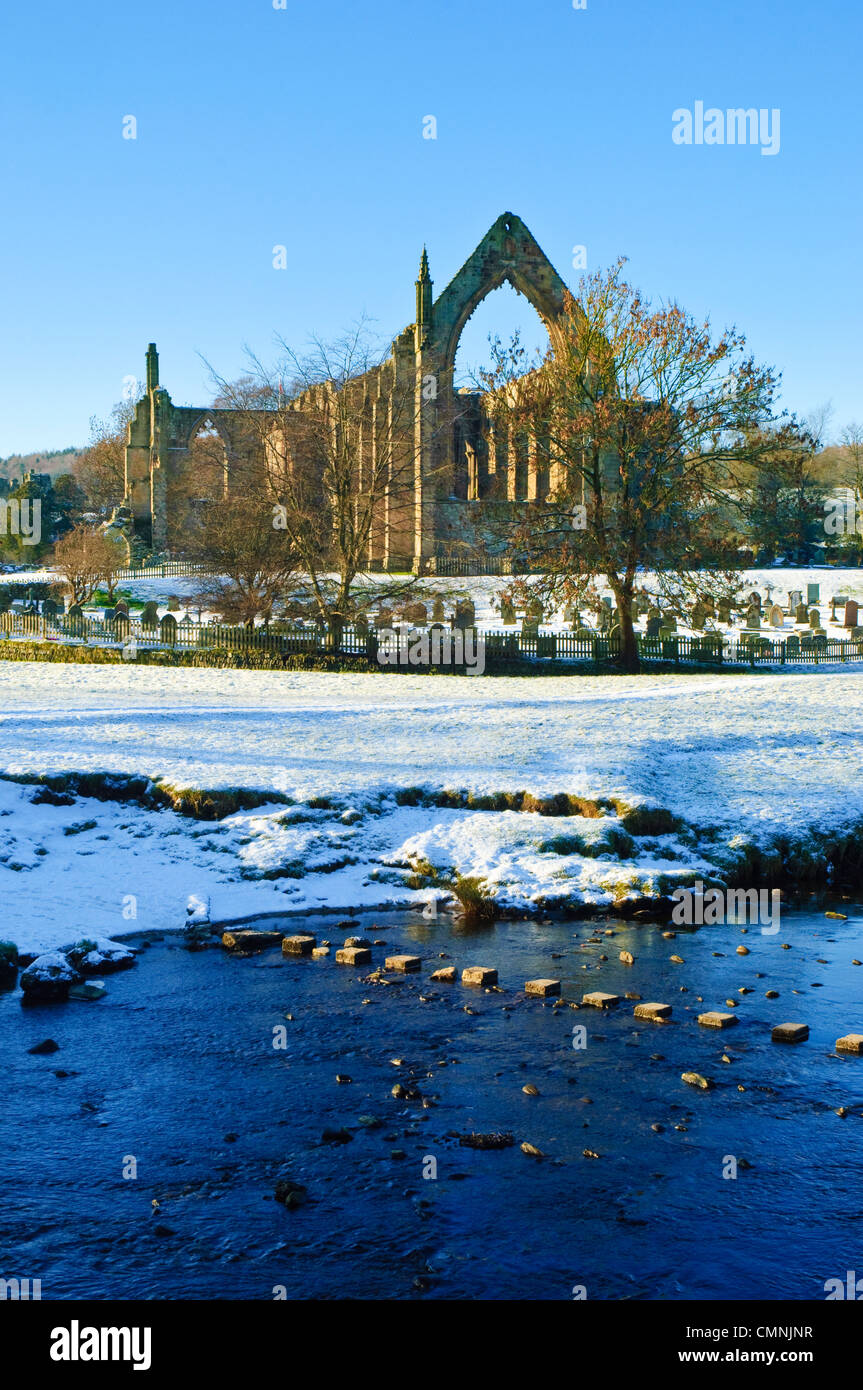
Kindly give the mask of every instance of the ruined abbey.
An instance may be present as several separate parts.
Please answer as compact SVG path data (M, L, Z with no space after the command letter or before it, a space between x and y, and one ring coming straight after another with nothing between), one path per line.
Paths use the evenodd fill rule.
M454 388L454 363L462 329L481 301L506 281L529 300L547 327L553 348L567 288L523 222L509 212L499 217L448 286L435 298L425 250L416 284L416 319L395 338L388 360L351 384L361 392L371 448L391 416L393 393L412 391L415 403L409 494L397 506L385 507L369 558L369 568L412 569L420 573L434 572L442 560L456 552L471 530L472 503L492 497L509 506L542 499L549 490L548 469L532 437L511 438L483 417L481 396ZM239 412L210 406L176 407L160 382L156 346L150 343L147 354L146 388L128 429L125 463L127 504L132 508L136 535L148 548L164 550L168 536L168 495L172 477L187 462L191 444L203 424L216 430L225 444L228 489L232 451L241 446ZM292 404L302 412L303 397Z

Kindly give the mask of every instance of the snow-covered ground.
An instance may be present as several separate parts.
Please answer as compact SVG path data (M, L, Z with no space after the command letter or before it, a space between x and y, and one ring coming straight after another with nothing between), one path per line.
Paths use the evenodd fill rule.
M486 878L503 905L527 909L561 901L606 904L704 873L728 873L749 843L810 846L853 831L863 820L863 677L840 669L763 674L476 679L375 674L281 673L61 665L0 662L0 776L87 771L142 775L178 787L260 789L263 805L212 823L134 805L77 798L73 805L33 804L34 788L0 780L0 934L24 947L61 945L84 935L108 937L140 927L182 927L190 895L209 902L213 921L265 912L378 907L433 895L434 889L411 890L404 881L412 861ZM620 822L615 812L599 818L400 804L394 793L410 788L573 795L664 807L686 823L676 834L609 838ZM292 798L293 806L266 801L271 792Z

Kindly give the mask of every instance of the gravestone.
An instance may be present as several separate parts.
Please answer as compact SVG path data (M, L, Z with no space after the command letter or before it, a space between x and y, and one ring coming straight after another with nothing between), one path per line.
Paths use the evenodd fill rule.
M809 623L809 608L803 603L797 605L796 612L795 623L804 625Z
M42 606L42 613L45 618L55 618L58 612L59 608L58 604L53 600L49 598L43 601Z
M810 607L819 603L820 599L820 585L817 583L809 583L807 586L807 605Z
M442 595L438 593L433 596L433 611L432 615L434 623L443 623L445 619L444 600Z
M158 615L158 604L154 601L148 601L144 606L142 611L140 620L143 627L154 628L158 625L159 620Z
M115 614L119 615L121 614L127 617L129 616L129 610L127 602L121 598L115 605Z
M857 625L859 604L854 600L850 599L845 603L843 627L847 629L854 629Z
M522 623L521 632L524 637L538 637L539 629L539 620L525 617Z
M82 607L77 603L71 605L68 611L68 617L72 619L83 619L84 615Z
M544 618L544 610L542 601L535 597L529 600L525 609L525 615L527 619L536 621L540 624Z
M180 600L178 596L173 595L168 598L168 613L177 613L180 609Z
M713 596L708 595L702 596L701 600L706 616L710 618L716 618L716 605Z
M810 608L808 616L809 625L812 630L820 630L821 626L820 611L816 608Z
M698 601L693 607L690 620L692 628L697 631L703 631L706 617L706 610L702 602Z
M777 603L771 606L769 613L769 619L770 625L774 628L780 628L784 627L784 623L785 615L782 609Z
M646 627L646 636L649 638L657 638L660 636L661 624L661 618L655 614L654 616L648 617Z
M802 591L798 590L793 590L789 592L788 601L788 613L790 617L795 614L798 607L802 602Z
M503 625L508 626L516 625L516 614L515 607L511 600L503 599L501 602L501 616Z
M757 606L753 603L748 606L746 617L746 631L760 631L761 623L761 614L760 605Z
M791 633L786 640L786 649L788 653L794 654L798 654L800 650L800 636L795 633Z
M369 632L369 621L367 613L358 613L355 618L353 626L356 634L359 639L364 641L367 640Z
M171 613L167 613L162 618L159 625L161 639L173 645L176 641L177 629L177 620Z
M469 599L457 601L455 615L453 624L454 628L464 630L471 628L475 625L475 606L472 600Z
M425 627L428 623L428 612L425 604L420 601L416 601L406 605L404 611L404 616L407 621L418 627Z
M381 607L375 617L374 624L377 629L391 628L393 624L393 611L385 607Z
M748 596L748 608L756 608L760 614L762 606L761 594L756 591L752 591Z
M732 606L730 601L726 600L720 600L718 606L718 620L730 626L733 622L732 611Z

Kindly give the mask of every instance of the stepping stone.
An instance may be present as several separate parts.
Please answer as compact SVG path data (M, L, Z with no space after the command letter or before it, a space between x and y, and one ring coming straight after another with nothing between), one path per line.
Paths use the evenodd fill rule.
M461 978L464 985L485 987L496 985L498 981L498 973L496 969L475 966L463 969Z
M221 939L223 945L228 951L249 954L280 945L283 933L274 931L236 930L224 932Z
M720 1029L724 1029L736 1024L738 1020L735 1014L716 1011L708 1011L698 1016L697 1021L702 1026Z
M316 945L316 936L308 934L298 934L284 937L282 941L282 951L284 955L311 955Z
M336 959L337 963L346 964L354 966L369 964L371 963L372 955L371 950L367 948L353 947L344 947L336 950Z
M360 936L352 936L345 939L344 946L348 948L352 947L371 948L373 943L370 939Z
M452 966L437 969L431 974L430 978L432 981L439 982L451 983L456 981L457 975L456 968Z
M794 1043L806 1040L809 1036L809 1025L798 1023L782 1023L773 1028L771 1036L774 1042Z
M646 1002L637 1004L634 1010L634 1017L658 1022L667 1021L672 1016L672 1006L656 1002Z
M604 1009L614 1006L620 1003L620 996L598 991L583 994L582 1004Z
M543 997L555 996L559 996L561 992L561 982L558 980L541 978L526 981L525 986L525 991L527 995Z
M624 950L619 953L619 960L623 963L630 965L634 964L635 958L633 954L625 950Z
M712 1080L701 1075L695 1072L684 1072L681 1076L682 1080L690 1085L703 1090L708 1090L713 1088L714 1084Z
M863 1055L863 1034L850 1034L840 1038L836 1041L835 1048L836 1052L850 1053L856 1055Z
M413 973L419 971L421 966L421 958L417 956L407 955L396 955L385 958L385 970L401 973Z
M313 947L311 954L313 958L321 958L330 954L330 946L323 946Z

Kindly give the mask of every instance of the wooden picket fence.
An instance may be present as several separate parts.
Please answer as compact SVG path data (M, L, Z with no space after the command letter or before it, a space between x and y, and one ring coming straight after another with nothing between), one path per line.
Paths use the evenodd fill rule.
M0 640L36 640L143 650L272 652L285 655L333 653L367 658L371 665L377 662L378 634L350 626L343 628L338 648L322 627L290 627L279 622L253 628L212 623L177 622L170 614L154 626L144 626L138 618L71 617L60 614L53 616L11 610L0 615ZM863 660L863 640L803 637L776 642L766 638L679 637L639 638L639 653L643 663L710 666L754 666L818 665ZM597 668L612 664L620 657L620 640L596 634L586 637L570 632L515 630L476 633L476 640L483 644L487 668L518 661L563 663Z

